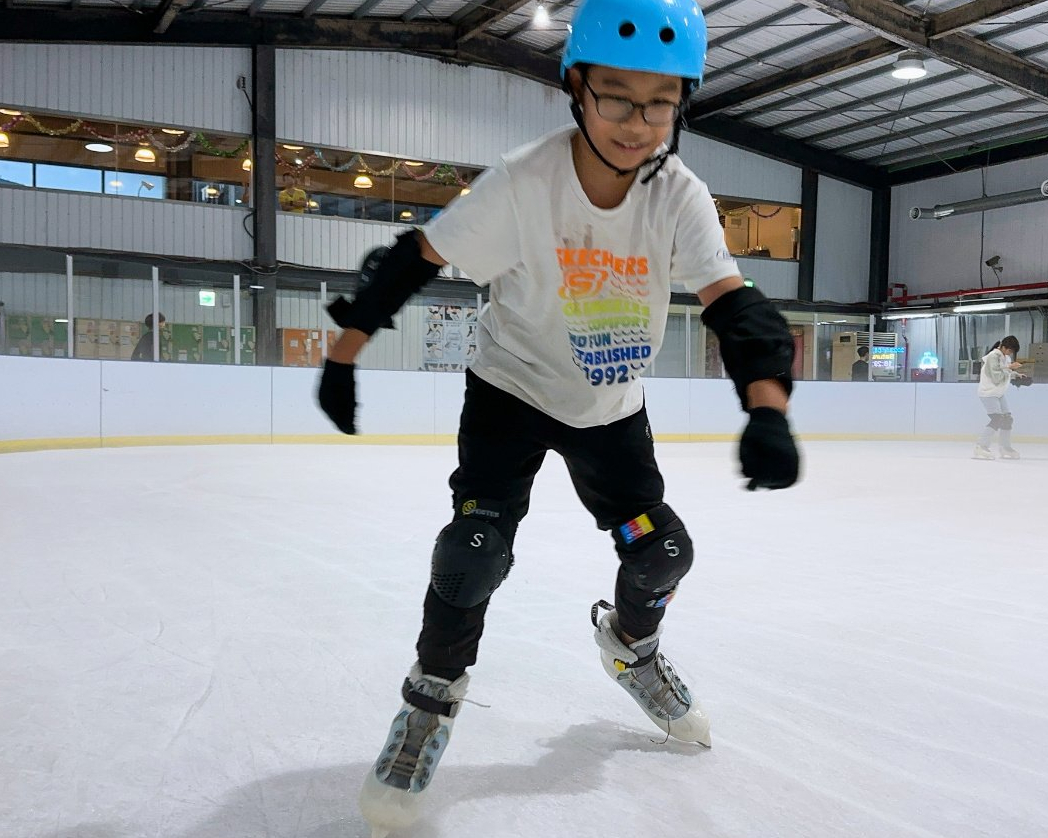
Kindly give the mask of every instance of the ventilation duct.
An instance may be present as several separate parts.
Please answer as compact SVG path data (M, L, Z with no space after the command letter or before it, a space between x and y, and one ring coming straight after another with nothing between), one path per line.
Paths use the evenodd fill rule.
M910 218L914 220L923 219L941 219L956 215L1010 207L1048 199L1048 179L1037 188L981 198L950 204L938 205L932 208L913 207L910 211Z

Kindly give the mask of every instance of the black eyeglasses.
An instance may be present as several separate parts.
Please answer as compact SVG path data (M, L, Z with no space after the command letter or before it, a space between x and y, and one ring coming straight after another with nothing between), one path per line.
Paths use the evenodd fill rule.
M587 79L583 79L583 83L594 99L598 115L609 122L623 123L629 120L635 110L640 109L645 123L654 127L664 127L672 124L680 115L680 105L664 100L658 100L647 103L637 103L622 97L597 94L590 85Z

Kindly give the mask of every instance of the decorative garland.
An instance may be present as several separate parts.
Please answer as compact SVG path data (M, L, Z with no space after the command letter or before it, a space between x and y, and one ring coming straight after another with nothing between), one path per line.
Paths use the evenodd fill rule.
M164 144L154 129L142 128L125 133L107 134L84 120L78 119L59 129L50 129L31 114L23 113L0 125L0 131L6 132L25 121L39 132L52 137L67 136L80 130L94 138L108 142L141 145L148 144L165 153L180 153L195 143L208 155L228 159L236 158L250 146L250 139L245 139L232 150L218 148L203 132L191 132L184 141L172 146ZM298 163L287 162L278 152L275 156L278 167L284 171L300 173L316 164L321 168L338 173L344 173L354 169L375 177L390 177L398 171L416 181L436 183L447 186L468 187L469 183L450 163L435 164L430 170L417 172L404 161L394 161L387 169L374 169L361 154L354 154L345 164L335 165L325 159L322 149L314 148L310 154Z

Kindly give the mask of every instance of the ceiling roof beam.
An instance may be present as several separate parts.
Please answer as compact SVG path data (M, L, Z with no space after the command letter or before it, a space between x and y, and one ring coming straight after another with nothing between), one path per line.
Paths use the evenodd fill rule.
M151 19L154 34L163 35L181 12L194 4L195 0L163 0L152 14Z
M927 29L928 37L933 40L939 39L978 24L1043 2L1043 0L976 0L930 17Z
M942 120L924 123L896 132L879 137L855 142L829 149L835 153L847 155L859 150L915 137L939 130L943 130L991 116L1016 110L1016 106L1023 103L1009 102L984 109L964 113ZM1041 118L1048 126L1048 112L1043 112ZM1033 116L1038 112L1026 112Z
M739 105L787 90L804 83L812 82L823 77L897 51L898 47L886 39L877 38L847 47L824 56L816 57L804 63L711 97L694 102L689 110L689 119L696 119L735 107Z
M123 11L81 7L78 11L33 9L0 10L0 42L67 42L71 43L162 44L241 46L268 44L276 46L383 50L451 56L455 50L455 28L449 23L427 21L407 23L397 20L356 20L348 18L320 17L306 20L296 16L267 16L247 17L242 13L202 13L191 17L179 16L172 23L167 32L159 36L152 32L151 21L144 15L130 15Z
M954 33L932 40L927 35L927 20L918 13L897 4L891 0L802 0L806 5L904 46L931 55L969 72L1048 103L1048 70L1024 61L1012 54L993 47L969 35Z
M403 14L401 18L404 22L409 22L413 20L428 9L429 7L436 0L418 0L413 7Z
M1000 128L983 130L976 133L940 141L890 153L876 158L876 165L889 165L906 160L925 161L947 156L953 152L972 153L977 152L980 141L990 141L987 145L1002 144L1014 141L1048 136L1045 119L1043 115L1033 119L1008 124L1009 130L1027 132L1022 136L1016 135L1006 138L1000 136Z
M885 108L875 115L846 125L812 134L805 134L804 141L811 143L816 143L829 138L845 135L859 130L917 114L931 113L945 106L976 97L1000 92L996 85L987 85L976 89L963 91L953 95L935 99L934 102L918 104L904 109L893 110Z
M464 41L458 42L456 54L460 59L476 61L524 76L551 86L561 87L559 58L549 57L533 50L518 41L507 41L490 34L478 34Z
M992 163L997 164L1039 156L1048 155L1048 139L1042 134L1031 137L1016 137L1001 141L1003 145L990 143L981 149L929 161L925 158L923 163L916 161L898 166L886 176L887 185L893 186L951 174L971 168L982 167Z
M777 131L782 131L807 122L818 121L827 117L854 110L857 105L874 103L900 95L900 88L895 88L829 108L814 110L810 113L782 122L772 127ZM832 85L828 85L813 93L813 98L824 93L837 92L854 85L862 83L883 73L881 68L864 73L857 74ZM1048 21L1048 13L1025 21L1001 27L980 37L988 41L1007 36L1030 26ZM962 70L955 70L906 85L905 91L911 93L937 84L962 78L967 74ZM1048 50L1048 45L1044 46L1040 45L1015 52L1017 58L1024 58Z
M702 120L694 129L696 133L746 150L756 152L799 167L813 169L821 173L865 187L874 187L881 185L881 176L877 169L861 161L850 160L823 149L819 149L789 138L774 135L762 129L719 115L715 115Z
M485 2L476 4L471 8L452 15L450 19L459 29L459 40L464 41L482 33L491 25L516 12L531 0L485 0Z

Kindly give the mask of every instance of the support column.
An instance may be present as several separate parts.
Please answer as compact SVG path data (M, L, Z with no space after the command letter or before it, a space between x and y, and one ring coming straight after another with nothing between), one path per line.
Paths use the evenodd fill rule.
M797 296L800 301L814 301L815 267L816 226L819 174L815 169L806 168L802 170L801 215L801 226Z
M276 320L276 223L277 201L276 197L275 126L276 83L275 47L268 45L255 45L253 49L253 137L254 158L252 175L254 179L254 260L257 271L252 283L263 287L254 294L254 321L256 329L256 348L258 365L279 366L280 356Z
M883 187L872 190L869 286L868 291L868 302L876 304L887 302L889 277L890 227L891 209L891 187Z

